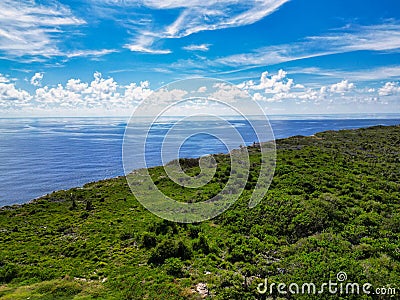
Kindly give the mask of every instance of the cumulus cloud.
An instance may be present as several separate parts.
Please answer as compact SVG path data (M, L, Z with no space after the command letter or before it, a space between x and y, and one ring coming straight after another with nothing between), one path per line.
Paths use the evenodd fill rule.
M79 79L69 79L67 82L67 83L65 88L70 91L72 92L81 93L85 93L87 90L88 92L88 83L81 82L81 80Z
M331 85L329 90L333 93L344 93L352 90L355 86L353 83L349 83L348 80L341 80L343 81Z
M400 87L398 82L386 82L385 85L380 88L378 92L380 96L388 96L396 94L400 94Z
M21 89L16 88L15 83L0 73L0 107L3 109L20 109L26 106L32 98L32 96L28 92Z
M105 79L103 78L101 73L99 72L95 72L94 75L94 80L90 83L90 87L88 89L90 94L91 94L96 97L103 98L107 98L114 93L115 93L118 85L114 80L112 77Z
M226 101L230 103L233 103L241 100L248 97L248 93L242 89L239 88L225 83L218 83L213 86L214 90L215 89L210 96L211 98L219 100Z
M132 83L127 86L125 86L125 90L124 97L133 101L141 101L148 97L152 92L153 91L149 88L150 84L148 81L141 81L140 84Z
M132 108L152 93L149 82L144 81L123 86L119 85L112 77L104 78L100 72L93 73L93 80L89 82L84 82L79 79L70 78L65 84L58 84L52 87L46 86L42 87L38 87L38 82L42 77L43 73L36 73L31 80L32 84L37 87L33 94L26 91L16 88L14 82L12 82L6 77L0 74L0 106L7 109L28 107L33 110L50 111L60 109L60 108L76 112L92 110L105 111L125 110L128 115Z
M289 92L293 86L293 79L287 78L287 74L284 70L280 69L276 75L271 75L266 71L262 73L258 84L251 80L243 83L238 86L245 89L254 90L262 90L266 93L271 93L276 94L278 93Z
M161 103L166 101L169 103L172 101L179 101L185 99L185 96L189 93L185 90L179 89L174 89L170 90L167 88L161 88L153 93L151 100L154 101L150 104L156 105L156 106Z
M347 105L390 105L398 106L398 101L395 95L400 93L400 82L387 82L380 88L366 87L356 88L355 84L346 80L319 86L296 83L294 79L284 70L280 70L275 73L263 72L258 79L244 81L236 86L229 85L222 82L212 86L201 86L189 95L187 90L176 89L170 90L163 88L156 91L151 90L149 81L133 82L123 86L110 77L105 77L99 72L95 72L91 81L85 82L78 78L72 78L61 84L40 87L36 84L42 77L42 73L36 73L32 78L32 83L36 88L33 93L17 88L15 80L0 74L0 108L2 113L23 111L38 112L53 115L61 110L66 114L83 115L129 115L134 108L142 101L151 95L149 106L155 108L167 101L178 101L188 98L193 99L205 92L210 92L210 98L240 105L241 101L250 95L255 100L268 106L303 105L325 107L337 106L347 110ZM183 106L187 108L191 106L211 111L215 110L210 101L200 102L193 101L185 102ZM244 112L248 107L243 107Z
M317 98L316 95L317 92L310 88L306 89L304 85L295 83L293 79L287 77L287 72L281 69L275 74L271 74L267 71L263 72L257 81L252 80L241 82L243 83L236 85L240 88L249 91L253 96L256 101L275 102L280 102L286 99L303 99L313 100Z
M42 72L39 72L35 73L33 77L30 79L30 83L35 86L39 86L41 85L41 81L43 78L43 74Z
M279 102L295 100L299 103L309 102L318 103L325 101L333 101L338 94L341 94L342 99L353 97L355 100L354 95L350 96L350 94L355 92L355 84L345 80L329 85L324 85L318 88L307 87L303 84L295 83L293 79L288 77L288 73L281 69L276 74L272 74L267 71L263 72L258 80L254 81L254 80L245 81L237 85L238 87L251 93L255 101L270 102Z
M147 81L140 82L140 84L132 83L126 86L120 86L112 77L104 78L100 72L95 72L93 76L95 78L90 82L83 82L79 79L69 79L65 85L59 84L54 87L50 87L46 86L41 88L36 89L34 97L35 104L41 109L47 109L62 108L74 110L78 109L90 110L99 109L112 111L116 109L128 109L127 114L137 103L145 98L152 92Z

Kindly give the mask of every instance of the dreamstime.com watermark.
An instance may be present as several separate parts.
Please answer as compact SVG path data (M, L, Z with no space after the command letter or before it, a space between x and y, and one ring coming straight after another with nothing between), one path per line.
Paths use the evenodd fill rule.
M237 201L246 187L250 174L252 178L252 191L247 205L251 208L256 206L266 194L274 175L276 156L275 138L266 114L256 101L245 91L226 81L207 78L196 78L173 82L158 89L140 103L134 110L125 130L122 155L125 174L130 189L140 203L155 215L171 221L186 223L199 222L213 218L224 212ZM200 135L208 137L195 147L208 146L216 140L223 145L230 158L230 168L222 175L214 156L210 154L203 156L199 159L200 174L193 176L186 174L179 162L181 148L187 140ZM221 184L219 190L213 189L213 193L207 193L182 202L183 188L196 189L200 190L218 176L222 176L228 181ZM258 147L261 156L257 179L250 173L252 164L247 147L239 147L253 143ZM159 161L164 166L165 174L156 178L148 172L148 166L154 166L154 161ZM171 193L165 193L157 184L169 179L179 186ZM243 136L251 134L251 141ZM245 132L241 130L241 126L246 126ZM213 151L211 146L209 151Z
M363 283L347 282L347 274L344 272L339 272L336 276L337 281L328 280L330 281L318 285L312 282L296 283L268 283L268 279L266 277L263 283L258 284L257 289L258 293L263 294L275 295L277 294L281 295L296 294L324 294L324 293L344 295L389 295L387 296L396 295L396 289L390 286L374 288L369 282Z

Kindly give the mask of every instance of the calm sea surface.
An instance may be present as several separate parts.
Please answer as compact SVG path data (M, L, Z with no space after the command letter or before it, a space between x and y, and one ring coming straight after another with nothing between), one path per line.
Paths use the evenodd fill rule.
M124 175L122 160L122 144L127 118L15 118L0 119L0 206L25 202L56 190L65 189L82 185L88 182ZM391 125L400 124L400 114L387 115L361 116L318 115L310 116L276 116L269 119L276 139L297 135L311 135L320 131L367 127L375 125ZM180 157L197 157L205 154L227 152L226 146L217 139L205 134L198 134L186 140L183 144L179 152ZM160 165L159 149L165 134L172 125L167 121L153 127L146 148L147 162L148 166ZM246 144L250 144L257 140L252 130L247 122L239 120L228 121L240 132ZM215 128L227 124L203 121L196 124L189 124L190 128L197 126L201 128ZM186 137L184 128L176 132L184 141ZM144 132L136 138L144 138Z

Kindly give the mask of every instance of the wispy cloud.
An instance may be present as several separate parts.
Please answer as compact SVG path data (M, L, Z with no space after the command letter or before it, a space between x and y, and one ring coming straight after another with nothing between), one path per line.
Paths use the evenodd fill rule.
M65 55L69 58L80 57L98 57L106 55L117 52L119 51L115 49L102 49L100 50L78 50L71 52L70 52Z
M189 51L207 51L209 50L210 44L200 44L198 45L193 44L186 46L182 47L182 49Z
M124 44L124 48L126 48L134 52L138 52L150 54L167 54L171 53L171 50L167 49L155 49L153 48L154 38L146 36L147 35L141 35L136 39L132 42L125 45Z
M50 57L62 54L57 46L62 36L63 28L75 27L87 23L82 19L74 16L69 8L54 1L47 5L41 4L36 4L35 1L23 0L18 1L8 0L4 0L0 2L0 50L4 52L9 56L17 57L26 55L31 56L39 56Z
M394 23L389 23L385 24L364 26L359 26L337 29L332 33L324 35L307 37L303 40L288 44L274 45L260 48L248 53L237 54L219 58L215 62L221 64L237 67L250 66L271 65L291 61L323 56L327 55L357 51L400 51L400 24Z
M251 0L244 2L239 2L236 0L213 0L209 1L191 0L154 1L154 0L131 1L127 0L123 1L103 0L100 3L110 6L121 5L128 6L132 5L146 7L154 11L180 9L180 13L174 21L168 25L164 24L159 24L155 21L149 24L148 19L141 28L137 23L132 33L133 37L132 42L124 46L132 51L156 54L163 54L170 53L170 50L165 50L155 49L150 46L155 42L164 39L185 37L203 31L209 31L242 26L252 24L262 19L275 11L289 0ZM206 46L200 48L187 50L207 51ZM98 6L98 1L95 2Z
M175 10L180 9L180 13L176 19L170 25L161 24L154 24L155 27L159 25L158 29L153 32L154 36L169 38L177 38L190 35L202 31L215 30L252 24L264 18L278 9L289 0L250 0L241 2L236 0L212 0L208 1L196 0L171 0L167 1L149 0L92 0L92 4L106 6L107 8L118 7L144 7L153 10ZM149 30L148 25L149 18L145 18L147 27L143 30Z
M330 69L322 69L318 67L294 68L287 69L292 74L306 74L315 76L319 76L337 78L344 78L355 81L369 81L384 80L400 78L400 66L394 65L387 66L377 67L365 69L348 70Z
M171 38L184 37L201 31L223 29L225 28L236 27L252 24L262 19L276 10L289 0L284 0L248 1L241 3L232 0L212 1L186 1L169 1L170 5L160 4L157 8L185 8L179 16L173 23L166 27L163 36ZM144 1L150 3L154 6L156 1Z
M338 48L338 52L367 51L383 51L400 50L400 24L391 23L390 23L376 25L362 26L349 27L347 32L339 30L337 33L333 33L329 35L309 37L308 41L318 43L321 47Z
M164 49L152 49L148 47L140 45L141 44L126 44L128 45L123 46L131 51L151 54L167 54L171 53L171 50L167 49L163 50Z

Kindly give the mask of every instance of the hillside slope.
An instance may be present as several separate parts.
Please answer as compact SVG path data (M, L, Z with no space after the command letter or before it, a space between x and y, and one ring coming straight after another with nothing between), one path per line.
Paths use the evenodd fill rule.
M136 201L123 177L86 184L83 188L55 192L26 205L0 208L0 299L122 299L199 299L207 296L217 299L265 299L269 294L259 294L256 286L267 278L269 283L314 282L317 286L336 278L337 273L345 271L349 282L371 283L373 287L396 288L398 298L400 290L400 126L378 126L364 129L322 132L310 137L297 136L277 141L277 165L273 181L265 199L252 210L247 207L247 200L256 181L260 158L257 147L249 147L252 166L249 182L239 201L219 217L199 224L181 224L165 221L151 214ZM161 190L184 201L202 201L217 193L226 183L229 172L229 158L225 155L214 155L218 164L217 173L213 180L200 190L182 188L165 178L162 167L151 168L150 172ZM332 295L326 292L318 295L285 295L291 299L332 299ZM189 175L199 171L195 160L182 160L181 164ZM363 295L364 299L377 299L377 295ZM361 295L345 295L350 299L358 299ZM272 296L279 296L276 287ZM386 300L389 295L379 297Z

